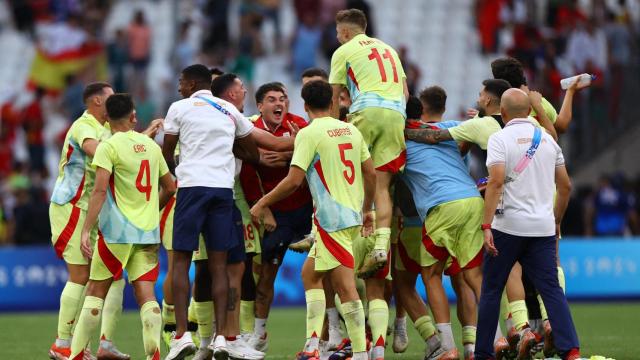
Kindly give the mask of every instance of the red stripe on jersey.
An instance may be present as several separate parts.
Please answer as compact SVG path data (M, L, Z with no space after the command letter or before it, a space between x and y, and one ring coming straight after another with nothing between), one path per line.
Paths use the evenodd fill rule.
M165 226L169 215L174 205L176 200L175 196L172 196L167 203L163 209L159 226L160 226L160 235L161 239L163 239Z
M399 256L402 263L406 271L419 274L421 272L421 268L419 264L409 257L408 253L404 245L401 241L398 241L397 247Z
M76 203L78 202L82 195L85 182L86 175L83 175L81 182L74 196L71 200L70 203L75 206Z
M73 146L70 144L69 143L68 148L66 155L66 158L67 162L69 161L72 154L74 150Z
M440 261L446 260L450 255L445 247L441 247L434 244L433 241L426 232L425 228L423 226L422 235L422 242L426 250L435 258Z
M132 281L148 281L155 282L157 279L159 275L159 263L157 263L155 267L146 273L135 279Z
M353 269L354 267L354 260L353 256L332 238L319 224L316 219L315 221L321 240L323 244L332 255L344 266Z
M353 68L349 68L347 74L348 76L354 84L359 91L359 85L355 77L355 75L352 69Z
M327 184L324 176L322 167L321 162L319 159L314 165L314 169L315 168L317 172L319 177L327 191L328 192L330 193L330 191Z
M397 173L405 166L406 162L406 150L403 150L399 156L395 159L389 162L388 163L378 167L376 170L384 172Z
M455 257L451 257L452 261L451 265L445 269L444 274L448 276L453 277L459 274L462 270L456 258Z
M59 258L63 259L63 253L75 230L78 224L79 219L80 215L81 209L75 206L73 206L69 219L64 229L63 229L55 243L54 248L56 253Z
M112 254L107 245L101 232L98 230L98 253L101 259L107 268L112 274L114 280L119 280L122 276L123 269L122 268L122 263Z

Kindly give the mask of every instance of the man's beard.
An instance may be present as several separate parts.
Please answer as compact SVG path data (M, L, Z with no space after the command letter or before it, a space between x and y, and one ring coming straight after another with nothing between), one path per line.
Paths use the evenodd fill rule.
M478 112L478 117L484 117L488 114L486 114L486 110L480 106L477 106Z

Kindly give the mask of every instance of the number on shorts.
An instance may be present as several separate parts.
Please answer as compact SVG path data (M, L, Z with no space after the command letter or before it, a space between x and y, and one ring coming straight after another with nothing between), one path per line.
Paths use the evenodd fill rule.
M136 180L136 187L138 191L146 195L146 201L149 201L151 193L152 188L150 180L150 166L148 160L142 160L141 162L139 171ZM143 177L147 179L144 185L143 183Z
M395 61L389 49L385 49L384 53L381 58L380 54L376 48L372 48L370 53L368 57L369 60L376 60L379 70L381 77L381 82L387 82L387 75L384 66L383 62L383 58L388 60L391 64L393 72L393 80L396 84L399 81L396 66Z
M254 240L255 238L253 230L253 225L251 224L247 224L245 227L246 238L250 240Z
M348 168L343 171L343 174L348 183L351 185L354 183L355 177L355 168L353 162L350 160L346 159L345 155L345 151L353 149L352 143L344 143L338 145L340 151L340 155L342 163ZM350 169L350 175L347 170L347 169Z

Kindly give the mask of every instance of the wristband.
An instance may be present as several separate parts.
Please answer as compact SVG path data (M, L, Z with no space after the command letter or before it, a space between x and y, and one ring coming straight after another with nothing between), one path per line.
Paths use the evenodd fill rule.
M487 224L482 224L481 226L481 230L491 230L491 224L489 223Z

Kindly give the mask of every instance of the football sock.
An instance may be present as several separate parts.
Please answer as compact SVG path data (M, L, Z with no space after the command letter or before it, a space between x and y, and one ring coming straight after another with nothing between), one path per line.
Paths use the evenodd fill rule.
M254 330L255 313L254 312L255 301L248 301L240 300L240 329L241 333L252 333Z
M559 284L563 291L564 292L566 293L566 284L565 275L562 267L557 267Z
M334 327L339 327L340 325L340 320L338 311L335 306L331 308L327 308L326 310L329 326Z
M436 326L440 334L443 347L447 350L451 350L451 349L455 348L455 342L452 331L451 323L437 323Z
M167 304L163 299L162 304L162 317L164 325L164 331L171 331L175 330L175 312L174 305Z
M523 328L528 324L528 314L525 300L519 300L508 303L511 310L512 319L514 324L515 329L519 331Z
M382 346L384 347L389 318L389 312L387 302L381 299L374 299L369 302L368 322L371 329L372 340L375 346Z
M509 302L506 293L506 291L503 291L500 304L500 316L502 320L506 322L509 318L511 316L510 311ZM509 327L507 327L508 331Z
M206 339L211 337L213 333L213 318L214 306L212 301L206 301L202 302L192 301L191 306L193 307L198 327L197 333L201 339Z
M192 296L188 307L188 316L187 318L189 323L197 323L197 317L194 304L195 302L195 300Z
M463 326L462 329L462 340L463 344L475 344L476 340L476 327L474 326Z
M112 340L115 333L117 324L122 312L123 300L123 293L125 285L124 279L122 279L112 282L104 301L101 329L101 339Z
M266 334L266 325L267 319L263 319L255 317L254 328L254 333L259 336L263 338Z
M86 296L84 302L78 321L71 344L71 354L70 359L74 359L79 354L83 353L85 348L89 342L91 335L100 322L101 314L104 302L104 300L97 297L90 296Z
M78 309L82 304L83 293L85 286L73 282L67 281L60 297L60 304L57 335L58 339L65 340L70 340L73 327Z
M415 321L414 325L416 329L422 338L422 339L426 341L433 336L437 332L432 320L428 314L419 318Z
M348 335L351 341L353 354L366 351L365 319L363 306L361 300L356 300L354 301L344 302L342 306L344 313L343 313Z
M309 348L305 347L307 352L308 351L318 350L317 343L322 330L325 313L326 303L324 291L323 289L312 289L305 291L305 297L307 310L306 313L306 337L308 345L314 346L316 347Z
M149 301L141 305L140 314L142 325L142 335L145 352L147 356L147 359L153 359L157 352L159 358L159 347L162 323L161 311L158 303L155 301Z
M374 249L377 250L382 250L387 251L390 239L391 229L389 228L379 228L374 231L375 240Z

